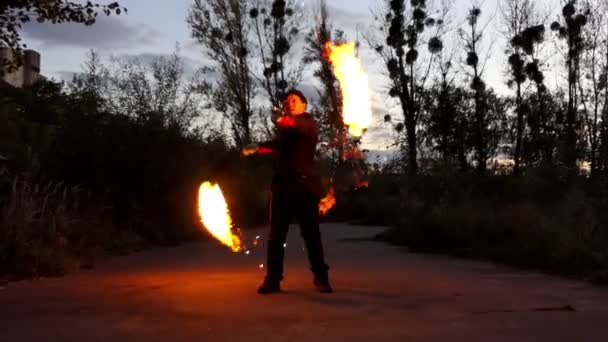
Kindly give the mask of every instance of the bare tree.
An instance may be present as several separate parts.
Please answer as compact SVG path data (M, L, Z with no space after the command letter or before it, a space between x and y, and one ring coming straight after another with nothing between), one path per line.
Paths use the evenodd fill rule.
M255 94L255 82L251 74L250 65L251 44L249 40L249 26L247 22L247 0L195 0L188 17L188 23L191 29L193 38L205 48L205 52L210 60L210 65L203 69L206 74L217 78L215 82L205 81L201 84L200 90L206 94L214 107L230 123L236 145L241 147L251 142L252 138L252 100Z
M607 89L606 87L605 70L602 70L602 63L605 56L604 46L606 45L605 40L607 37L608 17L602 7L604 2L591 0L585 4L588 8L588 22L583 31L583 35L585 43L585 48L582 54L582 72L584 77L578 77L578 88L583 109L585 123L587 136L587 144L589 148L589 159L591 163L592 175L596 175L600 168L600 158L599 154L601 139L602 123L602 111L605 106L605 101Z
M287 60L292 59L294 51L292 48L299 36L302 20L303 10L296 0L251 0L252 6L249 12L255 37L256 50L259 54L255 60L261 64L261 73L255 73L255 77L264 90L272 106L280 106L281 101L287 89L294 87L301 81L303 65L286 65Z
M488 106L486 94L486 85L483 80L483 76L485 69L485 62L481 63L480 56L482 47L483 33L489 24L489 20L485 25L479 22L482 11L478 5L474 4L469 10L467 18L468 27L466 29L460 28L459 33L467 55L466 64L469 67L470 87L473 91L474 103L473 139L476 154L477 168L478 172L485 173L487 169L487 163L489 156L487 146Z
M578 128L578 112L580 103L578 87L578 82L581 72L581 66L582 54L584 50L583 28L587 24L588 20L587 16L590 12L582 12L577 0L567 0L562 10L562 22L556 21L551 24L551 30L556 32L559 39L565 42L565 50L564 57L567 70L568 90L568 99L566 117L561 151L561 155L564 165L571 169L575 169L578 155L579 137L577 132Z
M509 56L509 72L511 77L508 82L510 86L515 86L516 94L515 102L516 108L516 138L514 156L514 173L520 174L524 128L526 111L528 108L524 107L523 85L527 78L525 63L527 63L523 47L523 40L527 38L523 33L530 27L537 23L535 6L535 2L531 0L504 0L502 10L502 15L503 23L506 29L505 34L508 42L506 52Z
M384 0L381 9L374 13L374 18L379 28L380 37L369 34L365 37L370 47L385 61L391 86L389 95L398 99L404 118L404 124L397 125L398 132L405 128L407 143L408 169L409 175L416 175L418 171L418 163L417 159L418 147L417 131L421 109L422 96L435 57L443 48L441 37L444 27L444 19L448 11L448 7L444 5L438 19L429 15L430 11L425 0L410 0L409 5L403 0ZM421 50L425 44L430 55L425 61L421 54Z
M601 136L600 157L601 169L605 175L608 171L608 28L604 27L603 42L601 46L603 51L603 60L600 65L601 67L599 87L604 89L604 93L602 115ZM604 2L603 13L608 12L608 3Z

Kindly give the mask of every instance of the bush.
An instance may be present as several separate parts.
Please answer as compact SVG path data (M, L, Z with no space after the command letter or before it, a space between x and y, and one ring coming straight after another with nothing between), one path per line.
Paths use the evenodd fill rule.
M407 245L410 250L445 253L466 257L485 258L512 265L536 268L551 272L605 281L608 268L608 216L602 209L605 204L603 200L591 191L598 189L590 180L582 178L568 180L567 187L558 175L546 175L545 171L533 172L525 177L497 176L478 177L470 175L434 176L421 176L414 179L406 179L399 185L400 203L397 209L399 214L387 217L398 217L380 238L398 244ZM381 194L370 197L366 206L374 206Z

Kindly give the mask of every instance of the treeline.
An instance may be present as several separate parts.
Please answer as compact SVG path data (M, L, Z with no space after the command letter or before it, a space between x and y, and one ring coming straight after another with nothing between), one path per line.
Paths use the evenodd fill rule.
M425 160L429 158L463 171L472 167L482 175L497 163L509 166L507 171L522 174L525 170L545 164L576 171L582 167L596 176L605 172L606 166L608 108L606 80L608 73L608 21L605 1L566 1L560 11L544 12L537 2L525 0L499 0L498 15L485 14L479 4L473 3L467 10L466 18L454 18L449 7L432 7L429 1L388 1L374 16L378 31L366 36L369 46L384 60L391 84L388 94L399 104L404 118L394 125L396 130L403 133L402 146L406 156L407 169L411 175L417 174L421 152ZM510 95L498 95L486 78L487 65L506 60L503 68ZM506 43L503 56L498 56L497 48L487 51L500 39L488 36L495 26ZM450 47L443 42L455 38L459 41ZM387 115L386 122L395 120Z

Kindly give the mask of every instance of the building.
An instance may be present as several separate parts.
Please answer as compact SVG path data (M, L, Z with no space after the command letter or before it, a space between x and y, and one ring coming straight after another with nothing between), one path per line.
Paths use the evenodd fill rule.
M4 65L4 61L13 61L13 53L11 49L6 47L0 47L0 80L13 86L13 87L20 88L31 85L37 82L40 78L41 55L37 52L33 50L24 50L23 65L13 72L8 73L7 66Z
M14 156L19 155L26 155L25 150L28 147L24 146L20 136L21 128L18 123L20 121L14 119L16 112L14 104L10 97L21 88L33 85L41 79L40 70L40 54L33 50L27 50L23 51L23 62L21 66L15 70L9 73L6 62L13 61L14 57L11 49L6 47L0 47L0 176L14 169Z

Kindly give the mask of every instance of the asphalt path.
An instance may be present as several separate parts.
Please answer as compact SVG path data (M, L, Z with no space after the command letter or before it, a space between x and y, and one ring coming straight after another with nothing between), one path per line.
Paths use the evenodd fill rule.
M0 341L382 341L608 341L608 290L581 282L479 262L429 255L411 254L402 249L368 239L384 229L380 227L361 227L327 223L321 227L335 293L323 294L315 292L297 226L291 229L287 245L286 274L283 293L263 296L255 292L263 277L264 243L247 255L234 253L212 241L190 243L178 247L156 249L104 261L93 270L79 272L64 277L11 283L0 286ZM249 232L247 239L252 242L258 234L263 242L265 231Z

